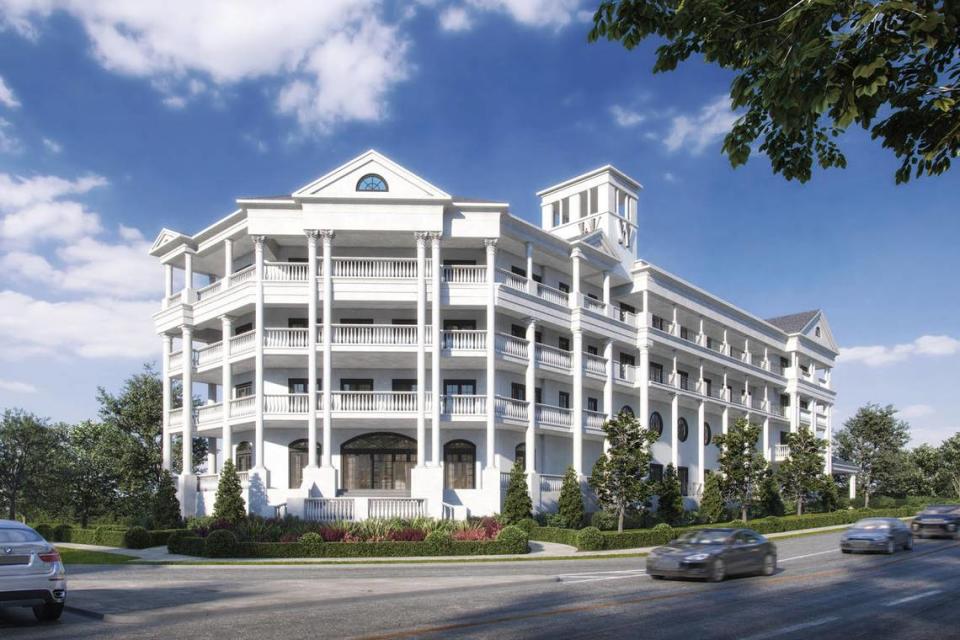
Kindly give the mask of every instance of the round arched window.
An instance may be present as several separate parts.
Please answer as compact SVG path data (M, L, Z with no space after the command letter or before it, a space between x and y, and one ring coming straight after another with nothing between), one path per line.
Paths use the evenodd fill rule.
M678 438L680 442L684 442L687 440L689 433L689 429L687 421L681 416L678 421Z
M649 425L649 429L655 433L659 438L662 434L663 430L663 421L661 415L655 411L650 416Z
M705 422L703 426L704 426L704 435L703 440L705 446L710 444L712 440L712 432L711 428L709 424Z
M376 174L368 174L359 179L357 184L356 191L361 192L384 192L388 191L388 187L384 178Z
M629 405L625 405L621 408L620 413L622 413L632 417L635 415L633 410L632 409Z

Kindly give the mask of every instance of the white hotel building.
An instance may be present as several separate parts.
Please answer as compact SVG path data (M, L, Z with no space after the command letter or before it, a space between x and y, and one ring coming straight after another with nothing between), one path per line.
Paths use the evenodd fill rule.
M536 510L554 508L562 474L569 465L586 477L603 448L602 422L622 409L633 411L647 427L659 430L652 475L671 463L678 468L686 495L695 500L718 455L714 438L742 415L762 426L762 451L774 465L788 454L783 437L805 424L829 440L834 393L829 378L838 350L823 312L814 311L763 320L637 257L638 183L609 165L541 190L541 226L511 215L508 203L454 197L372 150L289 195L238 199L237 210L192 236L164 229L150 251L164 266L165 297L154 321L163 340L164 466L170 469L173 437L208 437L210 452L202 476L192 475L192 448L184 446L179 486L185 514L211 513L220 465L229 455L240 469L250 510L262 514L289 513L315 519L426 515L457 518L499 512L507 474L515 463L525 466ZM177 383L205 399L173 405Z

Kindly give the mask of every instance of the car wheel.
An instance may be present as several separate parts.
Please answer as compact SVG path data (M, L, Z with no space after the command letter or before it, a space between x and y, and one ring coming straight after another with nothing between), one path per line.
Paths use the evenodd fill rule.
M649 574L652 579L657 580L663 580L664 578L664 576L663 575L655 574Z
M851 554L852 552L852 550L848 549L841 549L841 552L844 554Z
M711 582L721 582L725 579L726 575L725 562L718 557L711 566L710 574L708 580Z
M904 544L904 550L908 551L913 549L914 543L913 537L912 535L908 535Z
M775 573L776 569L776 557L772 554L767 554L764 558L762 567L761 572L763 576L771 576Z
M886 549L885 547L885 552L888 556L894 554L896 550L896 546L892 538L887 541Z
M55 621L61 617L64 607L64 603L49 602L42 605L38 605L33 607L34 614L37 620L42 622L49 621Z

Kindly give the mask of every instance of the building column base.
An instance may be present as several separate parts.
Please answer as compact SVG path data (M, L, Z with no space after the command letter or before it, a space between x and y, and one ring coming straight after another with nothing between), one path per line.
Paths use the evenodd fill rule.
M337 494L337 469L331 466L326 467L320 466L307 466L303 470L301 489L304 493L304 497L335 497Z
M483 468L481 475L481 485L483 492L485 513L476 515L491 516L500 513L502 506L502 501L507 488L501 488L501 469L493 466Z
M427 516L434 518L442 518L443 512L444 482L444 471L442 467L428 467L424 466L411 469L411 497L426 500Z
M533 515L545 511L543 507L541 495L541 487L540 474L536 471L527 473L528 490L533 508Z
M181 516L184 518L196 517L197 513L197 476L193 474L184 473L177 476L177 498L180 503Z

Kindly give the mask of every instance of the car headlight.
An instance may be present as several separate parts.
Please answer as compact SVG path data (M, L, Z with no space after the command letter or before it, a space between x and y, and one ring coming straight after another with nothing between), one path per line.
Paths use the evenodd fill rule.
M685 557L685 560L691 562L698 562L703 561L709 558L709 554L705 553L699 553Z
M950 524L947 526L948 530L953 531L957 529L957 525L955 524Z

